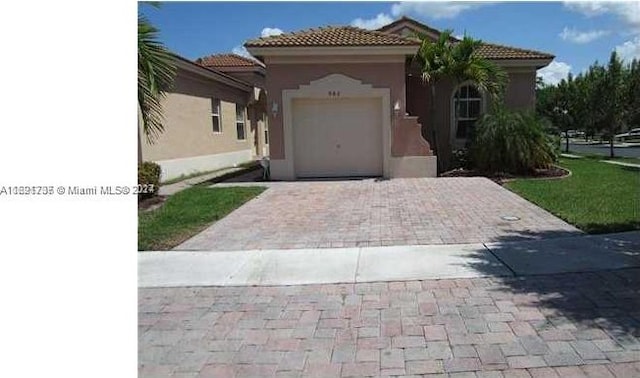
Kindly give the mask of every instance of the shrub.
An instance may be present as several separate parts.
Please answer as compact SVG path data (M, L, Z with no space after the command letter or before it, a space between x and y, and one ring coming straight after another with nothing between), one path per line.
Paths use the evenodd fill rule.
M561 153L562 138L557 134L548 134L548 137L550 141L550 146L553 156L553 160L555 163L559 157L562 152Z
M483 116L478 122L473 145L472 156L475 167L484 172L493 173L503 172L516 174L529 173L536 169L550 167L556 158L554 142L546 132L549 127L548 123L543 119L530 112L510 111L502 105L498 105L493 108L492 112Z
M156 195L159 188L159 185L161 173L161 167L157 164L153 162L142 162L138 167L138 185L148 188L153 187L153 190L146 192L145 190L141 190L139 195L139 199L144 199L152 197Z

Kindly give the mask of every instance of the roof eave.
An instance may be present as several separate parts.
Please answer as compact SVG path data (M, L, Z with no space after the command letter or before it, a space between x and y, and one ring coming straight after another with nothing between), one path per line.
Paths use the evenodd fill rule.
M215 69L224 72L250 72L264 74L267 72L264 66L253 65L255 66L204 66L206 67Z
M503 67L535 67L537 70L544 67L551 63L551 61L555 58L552 54L550 57L546 58L523 59L505 58L500 59L494 58L488 58L486 59L494 63Z

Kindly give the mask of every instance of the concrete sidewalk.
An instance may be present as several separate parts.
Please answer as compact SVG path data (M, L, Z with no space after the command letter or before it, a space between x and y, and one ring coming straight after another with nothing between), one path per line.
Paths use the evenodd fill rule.
M243 165L241 166L224 168L208 173L185 179L172 184L161 185L158 194L164 196L168 196L193 186L225 176L237 174L240 175L254 174L253 172L257 170L257 166L251 166Z
M246 168L241 167L230 167L206 174L201 175L183 180L172 184L165 185L161 185L160 189L158 194L165 196L172 195L180 191L190 187L215 178L231 173L240 171Z
M606 160L601 160L601 162L623 166L629 167L640 168L640 164L636 164L632 163L618 161Z
M139 252L139 287L241 286L252 285L287 285L397 281L454 278L470 278L492 276L515 276L594 271L640 267L640 230L624 233L501 243L346 248L233 251L221 252Z

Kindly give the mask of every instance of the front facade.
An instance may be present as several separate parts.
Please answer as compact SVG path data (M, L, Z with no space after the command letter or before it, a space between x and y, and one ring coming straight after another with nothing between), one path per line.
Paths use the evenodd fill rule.
M400 37L351 27L340 27L314 30L258 40L245 45L253 55L264 59L267 67L267 106L269 113L271 174L274 179L293 179L309 177L337 177L360 176L405 177L432 176L436 174L435 158L428 143L420 136L421 130L416 117L406 115L405 64L406 57L414 54L419 46L418 42Z
M143 136L140 141L140 160L157 162L162 168L161 182L192 174L226 168L249 162L259 157L268 155L268 133L264 91L251 83L209 67L176 57L177 73L173 88L168 92L162 104L164 117L164 130L152 143Z
M436 126L431 125L430 106L431 96L428 86L422 81L419 69L408 60L406 69L407 111L416 116L423 127L423 135L433 147L438 157L440 170L448 168L453 150L465 147L471 129L482 114L490 109L490 98L475 88L471 82L454 84L451 80L441 80L436 87ZM508 82L504 95L504 104L507 108L524 110L535 108L536 71L550 63L555 56L542 52L488 43L483 43L478 52L480 56L501 67L508 74ZM440 31L406 17L404 17L379 29L379 31L407 37L414 35L422 35L435 40L439 37ZM456 96L460 102L460 114L454 118ZM452 37L454 43L458 40Z
M269 115L271 172L273 179L293 179L311 177L377 176L388 177L423 177L436 176L439 168L447 165L452 149L464 144L468 129L488 106L487 98L470 83L462 83L454 88L453 84L443 81L439 84L436 97L438 130L428 125L429 91L410 63L421 42L407 35L417 32L436 38L440 32L404 17L377 32L350 27L334 27L315 29L258 39L245 44L248 50L266 64L267 111ZM548 54L496 45L485 44L480 51L507 69L510 79L505 100L507 107L529 108L534 106L536 69L549 63L553 57ZM460 92L461 107L465 110L454 123L451 111L456 91Z

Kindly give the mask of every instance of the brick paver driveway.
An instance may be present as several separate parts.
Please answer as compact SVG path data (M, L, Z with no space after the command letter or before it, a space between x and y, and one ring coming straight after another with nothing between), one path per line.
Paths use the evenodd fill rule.
M485 178L432 178L428 179L412 179L298 182L271 183L267 191L193 238L180 245L177 249L204 250L230 250L344 247L489 242L528 238L539 238L569 235L579 233L577 229L536 206ZM502 216L515 216L521 219L515 221L503 220Z
M141 377L282 377L417 376L433 374L455 377L613 377L640 377L640 269L605 272L519 278L489 278L311 286L139 289L139 371Z

